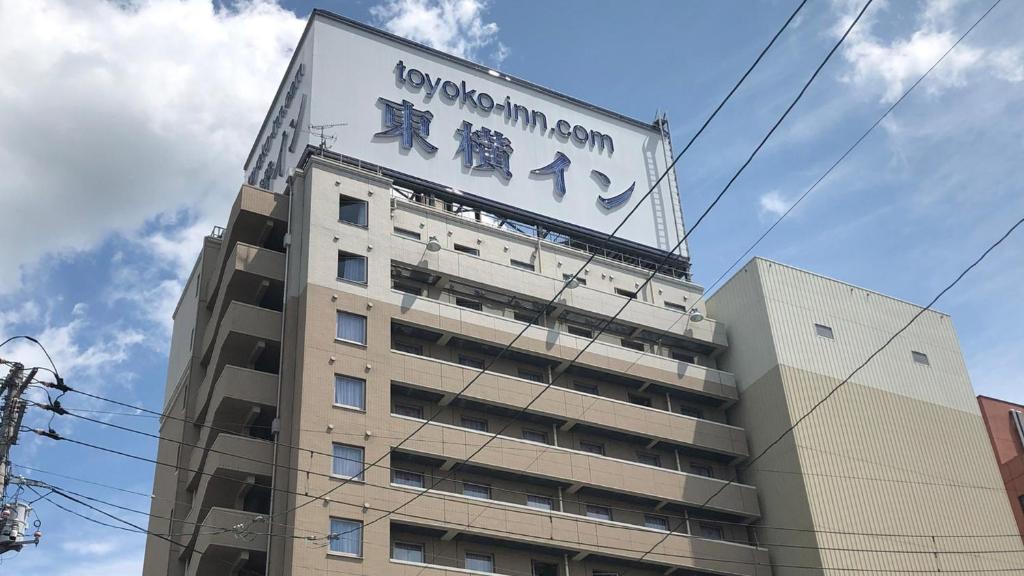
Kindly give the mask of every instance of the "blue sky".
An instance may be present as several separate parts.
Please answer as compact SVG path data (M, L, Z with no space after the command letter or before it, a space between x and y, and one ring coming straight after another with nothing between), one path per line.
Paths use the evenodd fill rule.
M162 401L171 313L204 234L223 221L240 183L242 163L313 2L229 2L155 0L135 3L0 0L0 215L0 336L31 333L43 340L71 385L158 410ZM1005 1L897 111L754 252L920 304L925 302L1023 213L1024 91L1024 4ZM636 118L651 119L657 109L668 110L677 147L688 138L795 6L796 2L463 2L456 4L424 0L316 3ZM767 147L690 239L696 280L707 286L990 5L985 1L875 2L856 31ZM691 222L705 208L804 82L859 2L811 2L796 23L677 168L684 212ZM977 392L1022 402L1024 235L1017 234L936 306L952 315ZM141 572L142 537L95 527L41 502L37 508L46 534L42 548L0 558L0 568L57 576L128 575ZM24 437L15 460L35 468L149 493L152 466L64 444ZM155 441L63 418L53 424L62 434L149 457L155 456ZM149 499L27 470L35 478L146 511ZM0 349L0 356L38 364L42 357L26 343ZM154 418L96 414L121 424L155 433ZM115 407L68 396L69 408L122 411ZM124 515L145 525L145 516Z

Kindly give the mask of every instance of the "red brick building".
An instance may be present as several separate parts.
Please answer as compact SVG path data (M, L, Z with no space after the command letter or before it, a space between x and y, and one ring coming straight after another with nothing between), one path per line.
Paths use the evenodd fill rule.
M1024 406L980 395L978 401L992 444L1020 532L1024 539Z

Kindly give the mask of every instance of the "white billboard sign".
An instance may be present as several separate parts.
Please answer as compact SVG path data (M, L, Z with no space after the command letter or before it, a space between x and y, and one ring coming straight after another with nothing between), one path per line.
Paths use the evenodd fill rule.
M310 126L329 126L323 130L334 138L332 151L437 184L596 231L610 233L658 179L672 155L657 126L633 120L328 13L316 11L245 166L247 182L279 192L283 189L288 169L295 166L306 145L320 143ZM682 220L671 179L666 178L619 232L618 237L667 251L682 238Z

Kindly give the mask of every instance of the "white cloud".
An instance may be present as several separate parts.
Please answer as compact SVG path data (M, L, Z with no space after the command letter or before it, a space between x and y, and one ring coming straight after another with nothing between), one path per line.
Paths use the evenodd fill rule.
M388 0L370 9L378 25L393 33L463 58L478 59L484 49L493 49L486 57L499 65L507 56L509 49L497 39L499 28L494 22L484 22L482 14L487 8L486 0Z
M842 53L850 68L843 80L861 89L879 93L882 101L888 103L895 101L907 88L930 68L956 41L967 27L979 14L960 14L961 3L944 0L933 0L917 15L917 22L908 33L889 39L882 39L874 33L874 23L889 7L881 5L869 10L845 42ZM1024 81L1024 68L1019 51L986 49L973 44L968 37L931 74L925 89L932 93L940 93L950 88L964 86L972 72L988 71L994 76L1013 82ZM840 2L840 10L846 14L835 30L838 35L847 26L852 13L850 4Z
M266 0L239 1L217 9L210 0L141 0L134 2L51 0L0 0L0 131L0 166L7 167L0 183L0 214L11 215L0 229L0 259L8 269L27 270L45 254L88 251L112 233L132 234L146 221L164 212L188 209L199 218L209 215L222 220L242 178L241 165L305 22L293 14ZM18 289L20 274L0 274L0 293Z
M777 191L770 191L761 195L759 201L760 211L762 215L769 216L767 215L778 217L785 213L789 208L791 204L791 200L785 198Z

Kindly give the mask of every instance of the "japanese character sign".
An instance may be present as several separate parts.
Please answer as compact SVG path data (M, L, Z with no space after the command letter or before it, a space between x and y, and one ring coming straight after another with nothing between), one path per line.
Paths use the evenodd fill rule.
M458 153L461 153L463 166L474 169L495 171L506 180L512 177L510 166L510 157L513 152L510 140L500 132L483 127L473 130L473 124L463 120L462 126L455 131L459 138L459 144Z
M416 144L425 152L432 154L437 151L437 147L433 146L428 140L430 123L434 117L431 112L414 109L412 102L404 100L400 103L381 98L377 100L384 104L384 111L383 122L386 129L374 135L384 137L400 137L400 145L402 149L409 150Z

